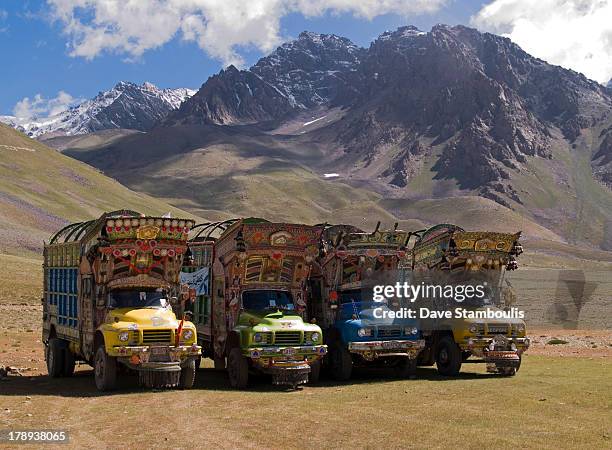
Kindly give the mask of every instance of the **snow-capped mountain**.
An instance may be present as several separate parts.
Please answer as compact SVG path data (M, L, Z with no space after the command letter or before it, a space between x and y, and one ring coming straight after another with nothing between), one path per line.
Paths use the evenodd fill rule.
M12 116L0 116L0 121L5 123L25 133L31 137L71 135L84 134L95 131L120 128L146 131L150 129L170 112L179 108L182 102L197 92L188 88L168 89L161 89L150 83L146 82L141 85L123 81L118 83L111 90L100 92L94 99L87 100L60 113L52 116L29 119L22 119Z

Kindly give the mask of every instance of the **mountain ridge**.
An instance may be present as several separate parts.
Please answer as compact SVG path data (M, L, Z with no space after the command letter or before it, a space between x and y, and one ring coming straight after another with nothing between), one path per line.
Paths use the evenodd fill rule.
M161 89L149 82L139 85L129 82L121 81L108 91L101 91L93 98L80 103L52 116L28 119L22 119L11 116L0 116L0 121L34 138L79 135L110 129L132 129L146 132L173 110L178 109L181 103L197 91L185 88L169 89Z
M428 33L408 25L382 34L365 50L338 36L303 33L295 40L281 46L248 69L240 70L230 66L209 78L195 95L146 134L126 137L87 151L67 150L70 154L127 181L126 168L166 172L169 195L174 195L177 180L192 184L183 174L174 180L162 165L181 166L181 173L200 179L211 166L201 155L223 152L231 160L240 155L234 164L236 174L264 174L266 168L280 164L315 174L338 173L337 177L324 183L338 182L377 193L385 199L423 200L470 196L482 196L533 220L571 242L602 246L610 239L607 225L612 219L612 98L609 90L578 73L551 65L528 54L509 39L462 26L435 25ZM201 193L180 190L198 207L206 208ZM149 183L138 187L160 194L160 187ZM234 177L231 171L222 173L220 184ZM240 195L242 183L237 183L235 192ZM189 171L183 165L190 160Z

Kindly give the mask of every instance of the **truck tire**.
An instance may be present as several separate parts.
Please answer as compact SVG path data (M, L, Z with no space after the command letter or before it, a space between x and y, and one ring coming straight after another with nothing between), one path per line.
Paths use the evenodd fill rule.
M342 381L348 380L351 376L353 365L351 356L347 348L340 342L336 341L332 347L330 366L332 376L335 380Z
M181 370L180 378L179 383L179 389L191 389L194 385L196 374L196 360L191 358Z
M63 372L63 376L67 377L71 377L74 373L75 367L75 359L74 355L69 348L65 348L63 353L64 359Z
M101 345L97 350L94 359L94 373L96 386L99 391L108 391L114 389L116 385L117 371L117 367L116 358L108 356L103 345Z
M64 350L61 345L61 341L55 337L50 338L45 350L46 350L46 359L48 374L53 378L58 378L64 375Z
M203 357L199 356L195 359L195 366L197 372L200 368L202 360L202 358Z
M411 358L403 357L398 363L395 367L395 373L398 378L410 378L412 379L416 377L417 366L417 362L416 358L412 359Z
M314 361L310 366L309 380L307 381L311 384L314 384L319 382L322 362L319 358L319 360Z
M235 347L231 349L227 359L227 368L231 387L238 389L244 389L248 384L248 379L249 375L248 370L248 364L247 359L243 356L239 347Z
M226 369L226 359L223 357L214 357L213 362L214 360L214 370L221 371Z
M459 374L462 363L462 352L458 345L454 342L453 338L447 335L442 337L438 342L436 350L436 364L439 374L446 376L456 376Z

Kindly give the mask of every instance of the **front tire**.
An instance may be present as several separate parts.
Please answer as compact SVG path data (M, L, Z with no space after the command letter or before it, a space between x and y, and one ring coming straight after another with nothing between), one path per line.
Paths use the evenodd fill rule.
M103 345L101 345L97 350L95 355L94 364L95 383L98 390L103 391L108 391L113 389L116 387L117 367L116 358L108 356Z
M450 336L443 336L438 343L436 354L436 363L439 374L446 376L456 376L459 374L462 363L462 353L459 347Z
M64 355L63 376L67 377L71 377L74 373L75 367L75 359L74 354L67 347L64 351Z
M415 378L417 369L417 362L416 358L402 358L402 360L398 362L398 364L395 368L395 372L398 378Z
M353 366L352 358L347 348L340 342L336 342L332 348L331 357L331 372L334 379L340 381L345 381L351 378Z
M213 362L214 360L214 370L219 371L226 370L226 362L225 357L214 357Z
M247 359L243 356L239 347L235 347L231 349L228 357L227 366L230 383L231 387L238 389L243 389L247 387L248 383L248 364Z
M190 359L186 364L181 370L179 385L179 389L191 389L194 385L196 374L196 368L197 368L195 359ZM201 360L201 358L198 359Z
M55 337L50 338L46 348L46 359L48 374L53 378L58 378L64 375L64 350L61 345L61 341Z
M322 366L320 358L319 360L314 361L310 366L309 380L307 381L311 384L319 383L318 382L320 378L321 366Z

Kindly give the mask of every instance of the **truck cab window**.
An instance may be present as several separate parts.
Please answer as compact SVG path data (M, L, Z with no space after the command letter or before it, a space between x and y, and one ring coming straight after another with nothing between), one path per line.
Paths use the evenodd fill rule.
M242 297L243 308L246 310L259 311L269 309L292 310L295 308L291 294L287 291L267 290L252 290L243 292Z
M167 299L167 295L162 291L158 290L143 291L137 290L125 290L116 290L109 293L109 307L114 308L124 308L128 307L133 308L145 308L149 307L158 308L165 308L169 303Z

